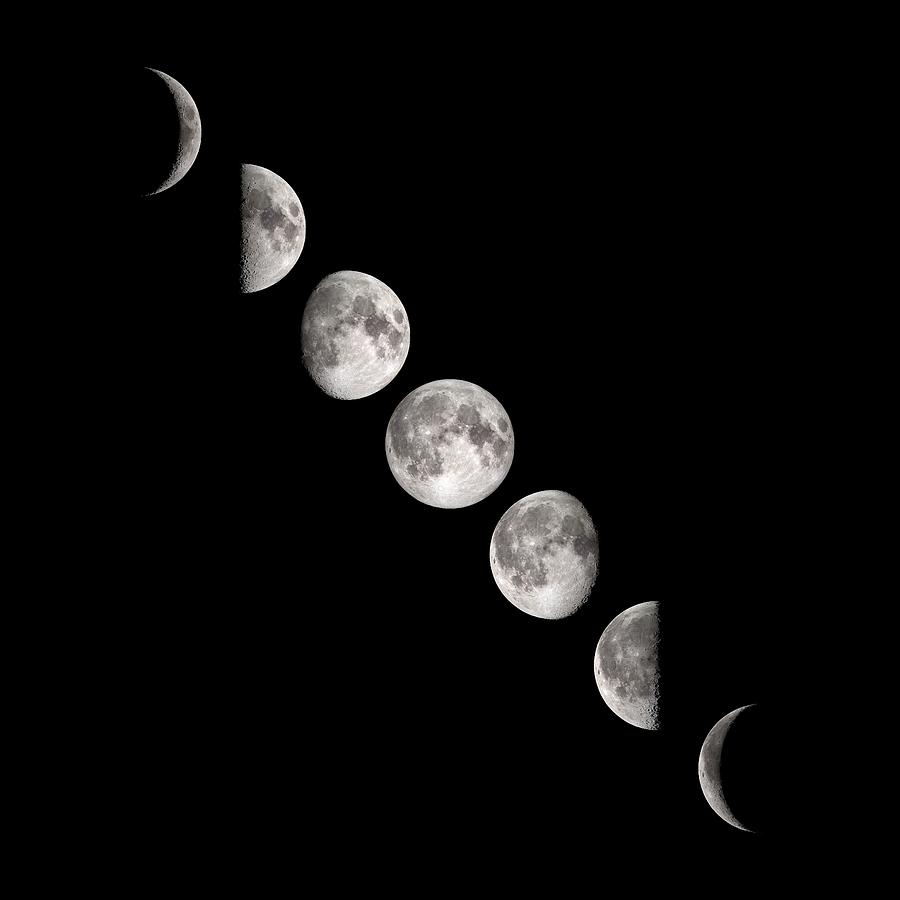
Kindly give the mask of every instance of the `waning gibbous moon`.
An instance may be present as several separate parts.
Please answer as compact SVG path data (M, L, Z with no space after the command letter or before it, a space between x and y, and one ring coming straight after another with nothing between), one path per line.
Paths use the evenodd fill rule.
M197 156L201 140L201 124L197 106L188 91L177 81L166 73L147 67L147 71L159 77L168 89L177 112L178 120L177 136L173 133L170 157L167 161L167 172L159 184L146 192L144 196L149 196L162 192L180 181L192 166Z
M305 242L306 230L305 215L297 195L288 183L276 173L257 165L246 164L241 166L241 225L240 288L243 293L251 293L270 287L285 277L298 260Z
M752 830L739 821L732 811L726 799L725 788L722 781L721 765L723 749L732 725L741 713L756 705L751 703L733 711L721 718L711 730L704 741L700 753L698 769L701 789L709 805L723 820L737 828L748 832Z
M490 549L490 565L496 584L506 599L521 611L538 618L559 619L572 615L587 602L597 576L599 552L598 536L590 514L578 499L564 491L550 490L533 493L514 503L501 518L492 535Z

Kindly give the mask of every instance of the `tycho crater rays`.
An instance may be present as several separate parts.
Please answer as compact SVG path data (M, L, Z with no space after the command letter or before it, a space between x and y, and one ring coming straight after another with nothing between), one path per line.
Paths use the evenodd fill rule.
M500 403L488 392L473 383L457 380L443 380L429 383L418 388L404 398L391 416L385 439L386 453L391 471L398 482L410 495L428 505L445 508L457 508L474 504L494 491L504 479L511 465L514 451L514 435L509 419Z
M542 491L518 500L503 516L493 532L490 551L491 568L498 587L507 599L522 611L539 618L556 619L571 615L588 599L597 574L599 548L596 531L588 511L574 496L561 491Z

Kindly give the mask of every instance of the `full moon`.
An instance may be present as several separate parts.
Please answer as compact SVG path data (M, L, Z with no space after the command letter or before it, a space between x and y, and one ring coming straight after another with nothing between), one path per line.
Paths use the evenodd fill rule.
M444 508L458 508L471 505L485 498L496 489L507 475L513 459L514 439L509 417L497 399L481 387L463 380L439 380L424 385L414 390L402 400L390 418L385 439L386 453L391 472L404 490L427 505Z
M703 743L700 754L698 769L701 788L706 800L712 808L722 819L735 827L745 831L751 831L735 817L726 799L722 779L721 767L723 748L731 728L738 716L746 710L756 705L751 704L732 711L719 720L709 733Z
M370 275L353 271L342 271L327 276L316 286L305 307L301 325L302 358L305 367L315 382L327 394L338 399L356 399L374 394L393 380L405 362L409 349L410 331L405 309L396 294L384 283Z
M511 506L500 520L493 533L490 551L491 569L499 589L508 600L525 613L544 619L560 619L573 614L587 601L597 575L599 548L597 534L589 513L579 500L564 491L541 491L527 496Z
M297 195L286 181L273 172L260 166L245 164L241 170L242 225L241 232L241 268L240 287L243 294L265 289L280 281L296 263L304 246L306 231L305 215Z
M611 710L624 721L644 729L657 730L661 727L660 706L660 672L659 657L660 635L658 602L650 601L633 606L617 615L604 630L597 645L594 657L594 674L601 696Z
M147 71L158 77L169 91L177 117L174 127L165 129L169 149L165 164L166 172L160 183L146 192L145 196L150 196L166 190L181 180L191 167L198 154L201 138L201 124L198 110L191 96L179 82L165 73L148 67Z

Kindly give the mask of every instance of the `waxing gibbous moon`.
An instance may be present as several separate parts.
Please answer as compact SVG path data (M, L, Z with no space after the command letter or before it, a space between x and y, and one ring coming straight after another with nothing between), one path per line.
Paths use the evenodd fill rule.
M409 350L410 332L405 309L396 294L385 284L372 276L357 271L340 271L327 276L316 286L305 307L301 325L302 362L314 381L326 394L339 399L358 399L374 394L393 380L405 362Z
M165 173L159 184L146 191L145 196L150 196L166 190L181 180L191 167L198 154L201 138L201 124L197 107L187 90L175 79L163 72L148 67L146 71L159 78L170 94L174 111L177 116L177 121L173 118L165 136L160 136L169 147L165 161Z
M729 732L736 719L745 711L756 705L751 704L737 709L720 719L711 730L704 741L700 753L698 769L701 788L706 800L712 808L722 819L735 827L745 831L752 831L739 821L730 808L726 798L721 769L723 749L728 738Z
M601 696L611 710L624 721L644 729L657 730L661 727L660 704L660 675L659 652L660 643L659 604L653 600L630 607L619 614L610 622L599 639L594 656L594 675Z
M401 401L390 418L385 439L385 448L390 469L400 486L412 496L428 505L443 508L458 508L471 505L485 498L496 489L507 475L513 459L514 439L509 418L499 401L486 390L470 382L450 379L431 382L414 390Z
M539 618L560 619L575 613L588 599L597 575L599 548L596 530L587 509L572 495L562 491L542 491L527 496L511 506L501 518L492 535L490 551L491 569L498 587L508 601L524 612Z
M304 245L306 233L305 215L297 195L285 180L270 170L256 165L244 164L241 169L241 193L242 209L241 232L241 264L240 287L242 292L251 293L270 287L285 277L298 260Z

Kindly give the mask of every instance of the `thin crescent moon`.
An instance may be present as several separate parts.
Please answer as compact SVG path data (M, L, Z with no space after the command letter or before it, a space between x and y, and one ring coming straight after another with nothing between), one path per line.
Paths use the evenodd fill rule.
M168 89L176 106L180 125L178 144L169 172L159 186L144 195L149 196L162 192L180 181L191 167L198 154L201 138L201 124L198 110L193 99L185 88L176 80L164 72L147 67L149 71L159 76Z
M748 704L729 713L719 720L709 733L703 743L699 757L698 772L702 791L711 808L726 822L741 830L753 832L736 818L725 799L720 769L723 744L732 725L740 713L757 704Z

